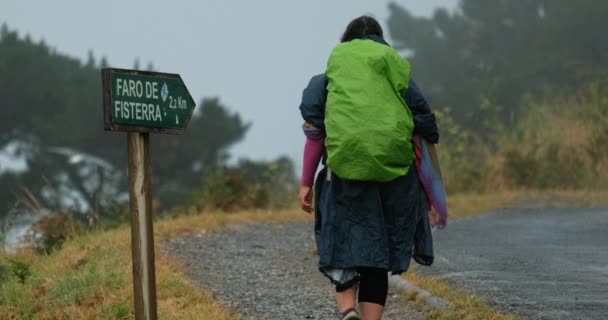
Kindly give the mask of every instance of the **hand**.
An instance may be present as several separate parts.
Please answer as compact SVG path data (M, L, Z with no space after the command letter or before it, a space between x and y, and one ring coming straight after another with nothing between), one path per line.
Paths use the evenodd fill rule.
M430 225L433 227L435 227L438 223L440 218L438 213L434 207L431 207L431 210L428 211Z
M308 213L312 213L313 209L312 202L312 187L306 186L301 186L300 189L299 194L299 198L301 209Z

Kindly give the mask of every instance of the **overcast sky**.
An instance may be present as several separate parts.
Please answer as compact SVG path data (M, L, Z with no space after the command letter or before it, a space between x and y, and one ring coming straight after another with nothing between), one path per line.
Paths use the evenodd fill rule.
M106 56L112 67L131 68L137 57L144 68L151 60L157 70L181 74L198 104L202 97L219 96L222 102L253 125L245 140L232 149L233 158L273 159L280 155L290 156L299 163L303 145L303 137L300 127L302 122L298 110L302 90L311 76L323 72L328 55L351 19L364 14L371 14L380 20L385 30L389 1L379 0L274 0L238 1L230 0L176 1L141 0L134 1L116 0L93 1L75 0L46 1L22 0L0 0L0 20L21 33L29 33L35 41L44 38L47 44L66 54L86 59L89 50L93 50L96 57ZM453 8L459 0L400 0L395 2L420 15L430 15L437 6Z

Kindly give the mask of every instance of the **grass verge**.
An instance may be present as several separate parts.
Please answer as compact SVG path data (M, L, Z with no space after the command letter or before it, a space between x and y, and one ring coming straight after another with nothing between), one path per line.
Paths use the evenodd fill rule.
M27 251L10 258L0 254L0 319L133 319L130 239L129 226L123 226L114 230L93 232L67 241L61 250L43 256ZM184 274L182 266L170 256L161 255L157 246L156 254L158 309L160 319L194 319L237 320L239 316L231 313L212 299L209 293L196 287ZM598 206L607 204L608 192L534 192L527 191L488 195L456 195L449 198L452 218L470 217L492 209L524 206L545 206L549 203L553 206ZM215 229L234 224L265 222L286 222L312 219L296 210L274 212L270 211L245 212L232 214L199 213L192 211L174 218L163 219L155 222L155 239L157 245L163 240L177 235ZM455 306L454 310L444 311L425 310L428 319L490 319L503 320L516 318L502 315L465 291L453 288L436 277L426 277L410 271L407 276L408 280L429 291L446 299Z
M595 207L608 206L608 191L577 191L561 190L545 191L524 190L520 191L513 191L490 194L461 194L451 195L448 200L450 219L456 219L476 216L492 210L500 209L519 208L549 208L572 207Z
M516 316L505 315L499 312L480 299L465 291L449 285L436 277L422 276L414 270L405 275L406 279L415 285L428 291L450 302L453 308L448 310L431 309L425 306L423 308L426 319L439 320L516 320L521 319ZM407 297L415 301L422 306L424 302L417 297Z
M61 250L45 255L39 255L32 252L22 252L10 258L0 254L0 319L133 319L130 233L128 225L113 230L93 232L67 241ZM216 229L230 224L272 221L296 221L310 218L294 210L277 212L247 212L231 214L190 213L173 219L160 220L155 223L157 292L159 319L197 319L230 320L240 319L238 315L232 314L212 299L209 293L199 289L184 275L182 267L175 259L159 254L158 245L161 240L181 234ZM23 282L16 274L23 274L26 268L28 273Z

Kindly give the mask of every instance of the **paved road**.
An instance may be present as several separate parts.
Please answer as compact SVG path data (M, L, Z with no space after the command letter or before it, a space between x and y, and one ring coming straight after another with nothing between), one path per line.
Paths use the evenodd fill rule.
M528 319L608 319L608 209L528 209L500 212L472 219L452 221L446 230L435 233L436 263L432 268L418 268L427 273L438 274L453 283L471 290L479 296L484 297L494 306L506 312L519 314Z
M335 306L332 288L329 283L317 270L318 257L314 253L313 228L312 223L296 223L294 224L264 224L232 227L225 230L176 239L164 243L164 251L175 255L186 264L187 274L201 286L211 291L217 299L229 307L244 315L244 319L274 319L278 320L305 319L337 319L334 312ZM391 294L388 302L385 320L422 320L423 316L411 302L402 301L400 296Z

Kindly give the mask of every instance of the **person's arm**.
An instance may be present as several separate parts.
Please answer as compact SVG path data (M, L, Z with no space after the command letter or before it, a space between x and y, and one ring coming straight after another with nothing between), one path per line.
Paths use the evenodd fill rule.
M311 213L313 209L312 198L313 193L312 188L314 184L314 177L323 154L324 150L325 134L323 130L316 128L307 122L302 126L306 137L306 141L304 149L303 163L300 189L299 196L301 207L306 212Z
M299 108L302 116L305 122L304 128L304 132L306 136L306 142L304 150L304 154L301 183L299 195L299 199L302 209L310 214L313 210L312 203L312 187L314 183L314 177L320 160L323 154L324 148L324 131L325 105L327 97L327 77L323 74L319 74L311 79L308 86L303 90L302 101Z
M437 144L439 140L439 134L435 116L431 110L428 102L417 85L413 80L410 80L408 88L404 98L405 98L406 103L412 112L414 120L414 134L420 135L428 142L432 144Z
M319 74L311 79L308 85L303 92L301 105L299 107L303 120L315 127L322 130L324 129L325 107L327 96L327 77L323 74Z
M301 186L313 187L315 174L324 151L325 135L322 130L318 129L307 123L305 123L304 128L306 139L304 150L302 174L301 179Z

